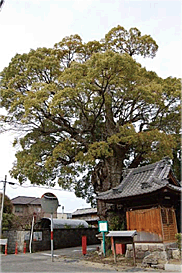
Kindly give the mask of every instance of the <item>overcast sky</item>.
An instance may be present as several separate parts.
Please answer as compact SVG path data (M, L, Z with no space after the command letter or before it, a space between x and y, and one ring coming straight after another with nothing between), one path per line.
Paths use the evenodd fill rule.
M165 78L169 76L177 77L181 77L182 65L181 49L182 47L181 39L182 27L182 1L168 1L164 0L156 1L140 0L142 1L132 0L48 0L5 0L4 4L0 12L0 33L1 37L0 48L0 71L7 66L16 53L28 53L30 49L35 49L38 47L52 47L66 36L74 34L79 34L84 42L92 40L101 40L110 29L119 25L123 26L127 30L132 27L136 27L141 31L142 35L146 34L150 35L157 43L159 47L156 57L153 59L146 59L138 58L138 61L149 70L155 71L160 77ZM90 207L84 200L75 197L73 193L62 191L46 189L35 187L21 187L17 185L11 186L7 184L6 193L10 199L19 195L40 197L44 192L51 191L59 198L59 203L65 207L65 212L72 212L78 208ZM15 151L12 147L13 135L8 134L0 135L0 149L1 153L0 160L0 180L4 180L6 174L9 181L16 181L10 177L9 171L15 158L14 155ZM0 183L0 189L1 191L4 183Z

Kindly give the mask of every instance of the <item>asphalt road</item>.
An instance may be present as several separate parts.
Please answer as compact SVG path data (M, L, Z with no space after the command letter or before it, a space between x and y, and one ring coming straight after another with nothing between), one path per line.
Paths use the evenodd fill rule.
M5 256L6 255L1 255L1 272L18 272L16 273L25 272L73 272L71 273L78 272L116 272L116 270L111 268L106 268L106 266L101 264L97 264L85 261L79 258L82 256L81 247L73 248L54 250L54 260L52 263L51 258L50 251L40 252L29 254L31 253L21 254L17 255L13 254ZM87 251L93 250L96 248L94 247L87 247Z
M0 258L0 272L9 272L7 273L16 272L18 273L23 272L27 272L31 273L36 272L58 272L56 273L65 272L116 272L141 272L139 273L146 272L144 273L153 272L163 272L167 273L172 271L156 270L145 270L140 268L128 267L127 268L119 267L116 265L110 265L92 262L86 260L82 254L82 247L76 247L74 248L70 248L55 250L54 253L54 262L51 261L51 255L50 251L39 252L30 254L31 253L21 254L19 253L18 255L12 254L5 256L3 253ZM92 246L87 246L87 253L90 251L96 250L96 245Z

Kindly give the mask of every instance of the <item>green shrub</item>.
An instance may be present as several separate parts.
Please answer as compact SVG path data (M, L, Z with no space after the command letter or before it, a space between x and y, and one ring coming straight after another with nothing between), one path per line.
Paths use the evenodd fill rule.
M83 224L79 224L78 227L79 228L84 228L84 225Z
M175 237L177 240L178 247L181 254L181 248L182 238L182 234L181 233L177 233L175 236Z
M124 223L123 219L121 219L119 215L115 215L113 212L113 215L110 220L109 223L109 230L116 230L114 231L120 230L124 230L125 228L125 221Z
M65 224L64 227L66 229L71 229L71 225Z

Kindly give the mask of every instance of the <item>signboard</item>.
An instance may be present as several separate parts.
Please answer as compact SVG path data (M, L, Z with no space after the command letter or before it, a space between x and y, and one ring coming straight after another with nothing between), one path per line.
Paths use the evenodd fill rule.
M24 238L25 242L26 241L30 240L30 232L26 232L28 233L25 233Z
M103 238L103 246L104 256L106 256L105 240L105 232L108 232L108 222L106 221L98 221L99 228L99 232L102 232Z
M0 239L0 245L6 245L7 243L7 239Z
M106 221L98 221L99 228L99 232L108 232L108 222Z
M33 232L33 241L42 241L42 232Z

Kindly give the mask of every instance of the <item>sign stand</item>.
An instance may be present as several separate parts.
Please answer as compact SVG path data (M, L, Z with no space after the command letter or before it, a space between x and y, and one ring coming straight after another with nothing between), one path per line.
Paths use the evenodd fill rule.
M106 256L106 252L105 241L105 232L108 232L108 222L106 221L98 221L99 228L99 232L102 232L103 240L103 246L104 258Z
M53 263L54 259L53 256L54 258L53 247L53 215L51 212L51 260Z
M134 237L137 233L136 230L131 230L127 231L110 231L108 235L107 233L107 237L109 237L113 238L114 252L114 263L116 263L116 248L115 244L117 243L126 244L132 244L133 246L133 258L134 266L136 266L136 254L135 250Z
M103 246L104 256L106 256L106 252L105 243L105 232L102 232L103 236Z
M31 230L30 240L29 245L29 250L31 254L32 252L31 246L32 244L33 234L34 220L34 214L33 216Z
M57 210L59 203L58 205L58 200L56 196L54 194L50 193L46 193L42 195L41 200L41 205L43 209L46 213L50 213L51 215L51 259L52 263L54 261L53 246L53 213Z

